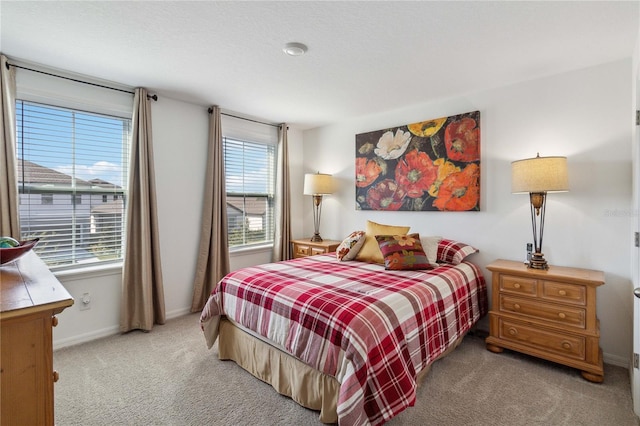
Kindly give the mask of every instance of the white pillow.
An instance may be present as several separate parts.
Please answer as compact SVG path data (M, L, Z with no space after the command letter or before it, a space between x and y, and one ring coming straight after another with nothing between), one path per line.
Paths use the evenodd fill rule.
M355 258L365 242L365 231L354 231L346 238L342 242L336 249L336 259L343 261L352 260Z
M430 264L434 266L438 266L437 259L438 247L439 243L443 238L440 236L421 236L420 239L425 253Z

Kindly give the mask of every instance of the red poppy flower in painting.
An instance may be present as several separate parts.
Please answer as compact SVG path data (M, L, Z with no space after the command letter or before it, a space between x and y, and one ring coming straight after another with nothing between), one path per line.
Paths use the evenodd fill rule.
M373 160L368 160L364 157L356 157L356 187L364 187L368 186L374 182L379 176L382 170L378 163Z
M440 186L442 183L450 174L455 173L460 171L461 169L451 162L447 161L443 158L439 158L434 161L434 165L438 167L438 171L436 179L432 185L429 190L429 196L437 197Z
M386 210L395 211L400 209L403 203L406 193L402 187L398 186L392 179L385 179L369 189L367 193L366 200L370 208L374 210Z
M398 162L395 172L395 177L396 181L406 192L410 198L418 198L422 196L424 192L428 190L437 178L438 168L425 152L419 152L415 149L406 154L402 160Z
M472 162L480 160L479 153L480 132L475 119L467 117L458 121L454 121L446 127L444 136L446 149L448 158L455 161Z
M442 211L466 211L471 210L478 205L479 197L479 166L473 162L460 172L450 174L443 182L439 189L438 196L432 205Z

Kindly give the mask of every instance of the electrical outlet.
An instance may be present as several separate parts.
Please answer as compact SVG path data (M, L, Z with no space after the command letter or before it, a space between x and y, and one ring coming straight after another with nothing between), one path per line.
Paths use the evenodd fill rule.
M79 310L87 310L91 308L91 297L90 293L86 292L88 293L83 293L80 299Z

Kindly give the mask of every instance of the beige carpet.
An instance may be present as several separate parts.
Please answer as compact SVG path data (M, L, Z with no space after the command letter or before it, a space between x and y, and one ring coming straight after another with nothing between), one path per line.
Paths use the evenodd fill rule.
M317 414L276 393L271 387L257 380L231 362L217 360L217 347L207 351L195 314L172 320L148 333L134 332L55 351L54 366L61 376L55 387L56 425L320 425ZM623 368L605 365L605 383L597 385L583 380L576 370L511 352L496 354L486 351L481 337L467 336L461 346L448 357L436 363L419 390L416 404L386 424L393 425L597 425L636 426L640 424L633 413L628 372Z

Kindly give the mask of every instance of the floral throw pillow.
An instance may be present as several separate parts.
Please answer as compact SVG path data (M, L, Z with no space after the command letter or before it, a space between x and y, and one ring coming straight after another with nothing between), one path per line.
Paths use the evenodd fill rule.
M365 242L365 231L354 231L347 237L343 240L341 244L337 247L336 252L336 256L338 260L344 261L353 260L361 249Z
M434 269L429 261L423 249L418 232L407 235L377 235L376 239L383 257L386 270L407 270Z
M468 256L479 251L475 248L464 243L446 239L442 239L438 244L437 259L438 263L447 263L455 265L459 264Z

